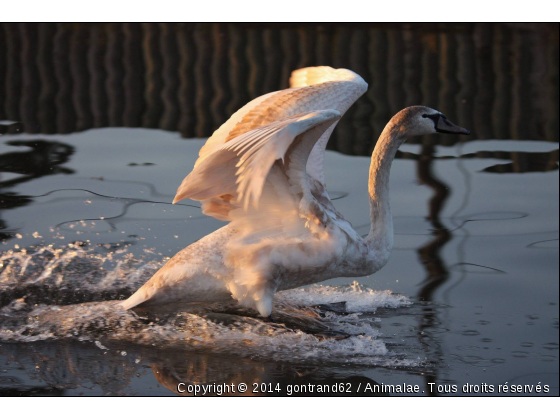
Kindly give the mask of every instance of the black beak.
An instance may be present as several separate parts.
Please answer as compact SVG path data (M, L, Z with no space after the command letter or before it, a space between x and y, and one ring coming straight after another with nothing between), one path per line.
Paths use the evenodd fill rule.
M434 120L436 131L440 133L459 134L466 135L470 135L470 130L459 126L449 121L445 116L441 115L435 122Z

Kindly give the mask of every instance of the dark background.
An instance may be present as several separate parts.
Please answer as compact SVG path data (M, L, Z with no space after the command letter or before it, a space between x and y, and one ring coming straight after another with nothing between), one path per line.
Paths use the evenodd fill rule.
M252 99L267 92L286 88L291 70L307 66L326 65L351 69L361 75L369 84L369 90L346 115L335 131L329 147L347 154L369 155L379 134L392 115L406 106L422 104L436 108L461 125L470 128L473 134L469 139L524 139L558 141L559 91L558 87L559 35L557 24L143 24L59 24L1 24L0 29L0 119L22 122L18 129L30 133L68 133L96 127L120 126L158 128L180 132L184 138L207 137L236 110ZM433 136L416 140L425 144L454 144L458 137Z

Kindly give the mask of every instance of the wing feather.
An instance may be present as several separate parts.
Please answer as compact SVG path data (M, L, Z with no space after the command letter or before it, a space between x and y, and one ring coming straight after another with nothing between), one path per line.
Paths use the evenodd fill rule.
M259 107L260 104L272 96L276 95L279 92L272 92L261 96L253 100L234 113L228 120L217 129L202 147L199 152L199 158L195 164L195 167L199 165L205 158L220 147L226 141L227 137L237 124L241 122L244 116L254 109Z
M291 88L281 91L273 92L255 99L238 111L212 135L201 149L194 169L199 168L206 160L211 158L213 163L197 173L201 180L208 176L206 186L200 185L191 192L201 200L204 213L221 220L230 220L228 215L234 206L231 199L237 189L236 182L243 185L251 197L257 197L259 188L263 185L262 180L266 172L259 172L259 167L255 165L253 154L263 146L260 141L275 135L277 128L276 123L296 116L321 110L332 109L337 111L342 115L367 89L367 85L361 77L349 70L323 66L300 69L293 72L290 80ZM337 120L324 131L307 158L306 171L310 177L324 184L324 154L328 140L337 122ZM239 165L234 173L216 174L208 172L208 167L219 166L225 167L230 160L234 160L239 153L248 155L242 161L236 160ZM229 151L233 154L224 153L216 160L214 153L225 145L235 141L242 136L244 141L239 141L239 149ZM185 198L183 183L177 193L175 201ZM261 181L250 182L247 173L260 177ZM225 194L215 195L216 189L215 185L220 185ZM274 161L269 158L267 165ZM261 152L259 159L265 154ZM213 198L201 199L208 196ZM297 190L295 186L292 191Z
M344 69L335 69L325 66L299 69L293 72L290 79L290 89L270 93L254 99L231 116L229 120L217 129L201 149L195 167L199 165L211 154L224 144L249 131L298 114L323 109L337 109L342 115L367 89L367 85L361 77L352 71ZM319 142L322 146L316 148L317 158L312 155L309 160L310 164L310 175L323 182L322 169L322 154L332 130Z
M248 132L224 144L208 156L185 178L177 192L174 203L186 198L202 201L225 195L236 197L229 202L241 205L246 211L251 204L257 209L263 188L274 162L280 159L284 159L289 148L297 137L317 126L323 127L323 131L338 120L341 115L337 110L323 110L296 116L272 123L267 126Z

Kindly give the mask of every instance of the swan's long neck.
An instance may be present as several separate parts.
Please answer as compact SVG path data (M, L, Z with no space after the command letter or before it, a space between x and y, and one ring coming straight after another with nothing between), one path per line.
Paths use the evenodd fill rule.
M391 166L398 149L406 139L402 128L393 118L386 126L379 139L372 155L369 176L369 183L368 187L370 199L370 213L371 225L370 232L366 238L369 249L385 262L381 263L384 265L393 247L393 223L390 206L389 193L389 178Z

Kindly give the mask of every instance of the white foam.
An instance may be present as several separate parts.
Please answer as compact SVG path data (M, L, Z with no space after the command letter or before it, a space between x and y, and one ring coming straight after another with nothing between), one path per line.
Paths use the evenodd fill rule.
M324 304L330 304L340 302L346 302L346 310L349 312L362 312L373 313L379 308L396 308L412 304L407 297L401 295L397 295L388 290L382 291L375 291L369 288L362 286L359 282L355 281L347 286L334 286L316 285L303 289L297 289L280 292L279 297L290 300L294 304L306 305L310 306Z

